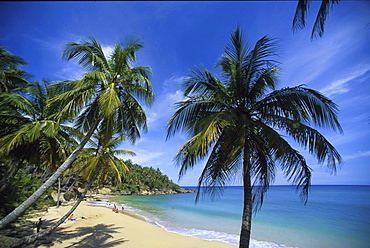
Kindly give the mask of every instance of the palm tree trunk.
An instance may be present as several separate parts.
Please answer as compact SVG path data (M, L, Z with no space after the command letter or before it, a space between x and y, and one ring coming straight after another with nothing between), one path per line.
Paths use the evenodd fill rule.
M87 134L80 144L71 154L65 161L48 180L25 201L11 212L0 221L0 229L3 228L11 222L13 221L19 216L40 198L47 190L49 188L55 183L60 176L74 161L87 142L91 137L93 133L99 124L101 119L97 119L97 120Z
M240 235L239 248L249 248L250 242L251 227L252 209L253 205L252 194L251 177L250 172L250 160L249 153L245 150L248 150L245 148L244 154L243 169L243 173L244 203L242 220L241 231Z
M57 201L57 208L59 208L60 202L60 186L61 188L60 176L58 179L58 186Z

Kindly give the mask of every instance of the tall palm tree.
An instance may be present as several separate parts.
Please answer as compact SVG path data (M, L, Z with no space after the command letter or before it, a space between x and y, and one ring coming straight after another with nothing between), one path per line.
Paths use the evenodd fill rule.
M337 4L342 0L322 0L321 3L312 31L311 36L311 40L317 36L322 37L322 36L324 32L325 22L330 9L331 8L336 4ZM293 30L301 29L305 27L306 25L306 14L309 7L310 0L298 0L298 2L295 14L293 21Z
M181 167L179 175L181 177L198 162L202 159L206 161L198 182L197 201L201 190L212 195L222 192L223 187L237 176L241 176L244 188L244 204L239 247L249 247L252 209L253 203L257 211L262 205L264 195L273 181L278 166L283 170L288 180L295 185L306 202L310 184L311 170L302 155L288 143L284 136L287 135L317 158L320 163L324 163L334 172L341 159L340 155L324 136L310 126L326 127L341 131L340 125L337 119L337 107L333 102L318 92L301 86L291 87L275 90L279 63L273 59L275 47L275 40L265 37L261 38L250 51L244 41L239 27L231 34L231 39L217 65L222 68L222 78L218 78L205 68L195 68L182 85L185 99L176 104L176 111L168 123L167 130L167 139L179 131L185 131L192 136L180 149L174 159Z
M67 60L74 59L83 67L89 70L81 80L56 83L56 87L64 92L55 98L50 103L59 103L63 108L57 117L62 119L81 111L83 112L78 118L76 124L86 135L71 154L48 180L32 195L12 212L0 221L0 229L14 220L30 206L50 187L55 183L60 176L73 162L98 127L104 137L112 137L113 133L126 134L131 142L135 142L140 136L140 130L147 130L145 111L138 100L144 100L149 106L154 100L154 95L149 78L152 72L148 66L132 67L136 60L136 54L143 46L138 39L130 39L127 45L116 44L110 57L106 57L100 44L96 39L91 37L79 43L68 42L62 57Z

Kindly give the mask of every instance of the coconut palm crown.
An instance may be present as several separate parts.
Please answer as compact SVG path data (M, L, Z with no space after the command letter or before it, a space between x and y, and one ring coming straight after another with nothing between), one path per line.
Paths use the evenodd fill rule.
M240 28L237 27L216 66L221 67L222 75L221 79L203 67L198 67L192 70L182 85L185 99L175 104L176 111L167 125L167 139L179 131L187 132L191 137L180 149L175 157L175 161L180 167L180 178L201 160L206 161L198 182L197 201L201 191L213 195L222 192L223 187L232 183L239 175L242 179L244 188L244 205L240 238L240 247L249 247L252 209L253 203L257 211L262 205L263 197L269 186L274 180L277 169L280 168L289 181L297 187L303 200L307 200L311 178L311 169L300 152L292 146L285 137L289 137L317 158L320 164L325 164L334 173L341 161L341 156L329 141L312 126L320 128L330 128L336 131L342 132L337 116L337 106L332 101L316 91L303 86L289 87L277 90L276 87L279 64L275 59L276 41L264 36L250 50L244 41Z
M83 67L89 70L80 81L66 81L55 84L54 87L62 87L66 92L53 100L63 102L64 109L61 112L60 117L65 114L69 115L75 111L77 112L82 111L76 123L79 128L83 131L88 131L96 120L102 121L101 125L107 133L103 136L110 137L115 133L126 134L130 141L135 142L140 136L140 130L147 131L146 117L145 112L138 100L144 100L146 104L151 105L154 100L154 96L151 83L149 79L151 75L151 69L147 66L142 66L132 67L136 60L136 53L144 47L139 40L131 37L126 44L117 43L114 47L111 55L105 54L101 45L95 38L91 37L78 43L68 42L62 57L67 60L74 59Z

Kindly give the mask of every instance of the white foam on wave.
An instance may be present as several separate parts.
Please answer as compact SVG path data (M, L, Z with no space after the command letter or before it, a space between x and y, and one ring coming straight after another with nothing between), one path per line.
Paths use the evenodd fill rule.
M203 230L194 228L188 229L181 227L168 227L164 224L162 224L155 220L155 225L159 226L167 231L177 233L183 235L211 241L217 241L226 243L238 246L239 244L239 235L222 232L207 230ZM252 239L250 246L252 248L294 248L289 246L266 241L258 241Z
M98 201L90 203L93 206L105 207L112 208L115 203L117 207L124 206L126 211L134 213L139 215L145 219L147 223L157 226L169 232L177 233L181 235L193 237L205 240L222 242L234 245L239 245L239 235L216 231L198 229L194 228L187 228L163 221L155 216L141 210L133 208L129 206L120 203L112 202L104 199L102 201ZM252 239L250 245L251 248L293 248L293 247L266 241L258 241Z

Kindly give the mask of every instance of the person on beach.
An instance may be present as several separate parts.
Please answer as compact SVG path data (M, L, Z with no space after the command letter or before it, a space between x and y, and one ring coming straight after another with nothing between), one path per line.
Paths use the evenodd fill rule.
M40 230L42 225L42 220L43 219L39 218L39 221L37 225L37 232L38 234Z
M121 210L123 214L124 212L124 207L122 205L122 210Z
M114 206L112 210L113 212L118 213L119 213L119 211L117 207L116 208L116 204L114 204Z
M77 216L76 215L76 219L72 213L68 218L69 221L76 221L77 220Z

